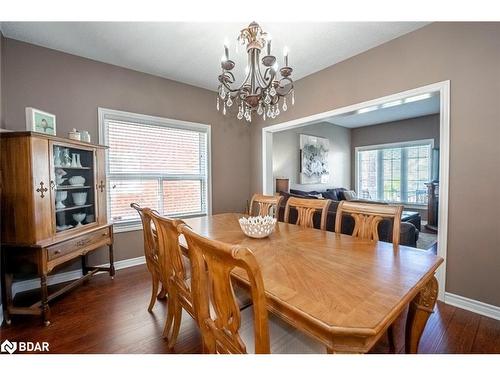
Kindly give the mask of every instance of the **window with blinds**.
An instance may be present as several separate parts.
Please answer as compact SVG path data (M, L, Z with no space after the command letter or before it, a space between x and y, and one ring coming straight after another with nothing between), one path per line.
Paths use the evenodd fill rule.
M208 155L209 129L207 125L195 124L129 113L100 109L100 133L103 140L109 147L107 155L108 203L108 216L119 227L136 226L141 223L138 214L130 207L130 203L135 202L142 206L154 209L165 215L172 217L185 217L206 215L208 211L208 183L209 159Z
M422 205L427 204L427 190L425 184L431 180L433 140L418 141L395 144L360 147L356 148L357 165L356 176L358 196L362 198L395 203Z

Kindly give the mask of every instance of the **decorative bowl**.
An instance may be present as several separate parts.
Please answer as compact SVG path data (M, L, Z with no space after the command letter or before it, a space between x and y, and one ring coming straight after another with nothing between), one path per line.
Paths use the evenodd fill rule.
M66 200L68 193L67 191L58 191L57 190L55 199L56 203L56 209L64 209L66 206L62 203L65 199Z
M85 219L86 215L85 213L76 213L72 215L73 218L77 223L76 227L78 227L82 226L82 221Z
M247 236L254 238L264 238L270 235L274 231L277 219L270 216L256 216L252 217L243 217L239 219L239 223L242 230Z
M73 201L76 206L81 206L85 205L87 197L87 192L79 192L77 193L72 193L72 195Z
M85 182L85 178L81 176L74 176L69 179L69 181L70 185L75 186L83 186Z

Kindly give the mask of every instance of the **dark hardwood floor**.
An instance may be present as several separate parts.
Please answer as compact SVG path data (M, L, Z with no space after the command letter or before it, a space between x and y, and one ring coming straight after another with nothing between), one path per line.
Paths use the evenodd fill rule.
M48 327L43 327L37 317L14 317L11 326L0 328L0 340L8 339L18 341L49 341L51 353L168 353L165 342L161 337L166 310L165 301L157 301L152 314L146 312L150 294L150 278L145 266L138 266L118 271L114 281L105 274L97 275L87 283L59 300L52 307L52 324ZM436 310L429 320L420 344L420 353L500 353L500 322L448 305L438 303ZM200 353L200 336L194 322L186 317L183 322L179 338L175 348L175 353ZM398 331L397 349L399 353L404 353L404 316L398 320ZM385 337L373 348L372 353L388 353L388 345Z

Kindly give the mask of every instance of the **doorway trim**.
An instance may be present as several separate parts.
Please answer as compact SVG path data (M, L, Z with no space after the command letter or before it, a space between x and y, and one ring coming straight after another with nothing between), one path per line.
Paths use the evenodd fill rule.
M449 176L450 117L450 80L439 82L366 101L316 114L265 127L262 130L262 190L264 194L273 194L272 147L273 133L313 124L330 117L358 110L363 108L401 99L410 96L434 92L439 92L440 96L440 143L439 188L438 239L437 254L444 259L443 264L437 269L436 276L439 286L438 299L444 302L446 289L446 282L448 222Z

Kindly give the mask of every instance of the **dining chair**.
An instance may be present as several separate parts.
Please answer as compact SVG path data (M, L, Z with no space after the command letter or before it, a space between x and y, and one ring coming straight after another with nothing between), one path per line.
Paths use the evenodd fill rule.
M297 211L297 219L295 224L311 228L314 226L313 222L314 214L319 212L321 213L320 224L320 230L326 230L326 224L328 213L328 209L332 201L328 199L309 199L293 197L290 197L287 201L285 209L284 222L290 223L290 209L292 208Z
M179 225L185 225L183 221L179 219L171 219L160 215L156 212L150 211L145 214L150 214L157 231L160 264L160 268L168 290L168 296L167 317L163 333L163 337L167 339L167 345L168 349L172 349L176 343L179 332L182 319L182 310L186 311L196 322L198 320L193 306L193 302L191 286L191 275L192 267L189 258L183 254L179 241ZM243 289L239 288L236 292L238 304L243 308L251 304L251 300L248 295Z
M144 214L144 209L136 203L131 203L130 206L138 212L142 223L143 231L144 253L147 267L152 279L152 292L150 302L148 307L148 311L151 312L157 299L165 299L167 292L166 284L165 286L161 281L160 266L158 260L158 245L156 233L154 233L151 223L151 217ZM157 292L161 283L162 287L160 293Z
M252 251L247 248L235 246L208 239L197 234L185 225L181 225L180 230L187 242L192 264L192 292L203 342L203 352L211 354L243 354L252 349L255 354L276 353L326 353L325 346L289 325L285 322L273 315L268 315L266 303L264 284L259 266ZM235 295L231 274L235 268L244 270L248 277L253 304L252 306L240 311Z
M340 234L344 214L350 215L354 220L354 227L352 235L354 237L375 241L379 241L378 231L378 227L381 221L385 219L393 219L392 230L392 242L395 247L399 245L400 237L400 231L401 217L403 209L403 205L387 205L367 203L363 203L346 201L341 201L337 207L335 223L335 232ZM396 350L396 339L395 326L391 324L387 330L389 346L389 350L394 354Z
M158 251L162 276L167 286L168 296L167 316L163 333L163 337L167 339L167 346L170 350L174 347L179 333L183 309L196 321L191 295L190 278L190 263L182 253L179 242L179 234L178 227L184 222L179 219L172 219L162 216L156 212L150 211L146 213L149 214L155 226L158 238Z
M354 220L354 227L352 236L363 239L379 241L378 228L381 221L385 219L393 219L392 230L392 242L394 246L399 246L400 236L401 217L403 209L403 205L389 205L341 201L337 207L335 223L335 232L340 234L344 214L350 215Z
M252 216L254 209L254 205L258 204L257 216L266 216L268 215L277 216L278 211L280 203L284 196L279 195L273 196L268 196L260 194L254 194L251 200L248 215Z

